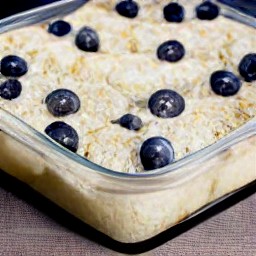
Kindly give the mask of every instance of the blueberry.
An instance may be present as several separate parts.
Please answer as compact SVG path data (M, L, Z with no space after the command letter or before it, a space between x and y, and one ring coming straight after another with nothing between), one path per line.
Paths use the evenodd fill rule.
M241 86L241 82L238 77L231 72L225 71L217 71L213 73L210 78L210 84L213 91L218 95L225 96L225 97L234 95L240 90Z
M22 90L22 86L20 82L18 80L14 79L9 79L0 85L0 97L1 97L7 100L11 100L16 98L20 95Z
M121 126L130 130L133 130L137 131L142 128L143 124L141 119L137 116L130 114L126 114L117 120L112 121L113 124L117 123L118 124Z
M175 22L179 23L183 21L185 12L183 6L177 3L172 3L172 2L170 3L164 7L163 11L164 17L168 22Z
M138 14L139 10L139 6L135 1L131 0L123 0L118 3L115 8L118 13L122 16L129 18L135 18Z
M179 42L175 40L171 40L163 43L158 47L157 51L157 55L158 59L169 62L176 62L180 60L184 57L185 53L185 50L182 44Z
M98 51L100 46L100 42L99 37L96 31L91 28L85 26L79 31L75 39L75 43L77 47L81 50L88 52L96 52Z
M153 94L150 98L148 102L148 106L152 114L159 117L164 118L171 118L175 117L179 115L184 111L185 107L185 101L183 97L181 95L174 91L166 89L161 89L163 90L159 90Z
M46 127L45 132L46 134L58 143L65 147L73 152L76 152L78 148L79 138L77 132L69 125L64 122L58 121L51 123L50 125Z
M9 77L20 77L27 73L28 69L27 62L23 59L20 57L12 55L7 55L9 56L4 57L1 61L0 67L2 75Z
M252 53L245 55L241 61L239 65L239 71L241 75L247 82L251 82L256 80L256 53Z
M140 151L140 156L141 162L144 167L145 170L151 170L163 167L173 162L174 160L174 150L171 143L166 139L162 137L154 137L147 139L142 145Z
M45 102L47 105L48 110L52 115L57 117L66 116L70 114L76 113L79 110L80 106L80 100L78 96L73 92L69 90L65 89L58 89L52 92L46 97Z
M209 1L206 1L196 7L196 14L198 19L203 20L212 20L218 17L219 15L220 10L218 6L215 4Z
M55 35L56 36L61 37L67 35L69 32L70 34L71 29L71 25L67 22L62 20L59 20L54 22L49 25L48 32Z

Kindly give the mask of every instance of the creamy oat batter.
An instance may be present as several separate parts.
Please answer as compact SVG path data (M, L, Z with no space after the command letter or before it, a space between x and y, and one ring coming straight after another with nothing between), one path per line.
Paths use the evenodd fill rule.
M162 8L168 1L137 1L141 7L139 15L134 19L127 19L117 14L114 8L116 1L102 1L98 0L89 3L75 13L65 18L73 27L72 33L60 38L48 33L46 25L35 26L10 32L0 36L0 58L10 54L19 56L25 59L29 65L28 73L19 79L23 88L21 94L17 99L10 101L0 98L0 105L42 132L51 123L59 120L71 125L79 135L79 154L100 165L118 171L131 173L143 170L138 154L142 142L153 136L163 136L171 142L175 151L175 158L178 159L213 143L256 115L256 83L242 82L242 87L237 95L230 97L217 96L211 89L208 79L215 70L225 69L238 75L238 65L243 56L251 52L256 52L256 36L255 29L221 17L211 21L192 19L193 9L198 1L180 1L187 10L186 20L181 23L167 23L162 17ZM162 119L152 115L147 107L147 102L152 93L163 88L175 90L184 97L186 104L185 110L180 116L169 119ZM78 112L59 119L50 114L43 101L49 93L58 88L70 89L80 97L81 107ZM96 30L100 38L100 52L90 53L81 51L74 45L74 39L77 32L84 25L89 26ZM156 50L159 45L168 40L178 40L185 46L186 53L183 59L176 63L169 63L158 60L156 56ZM131 131L110 122L127 113L131 113L140 117L145 125L138 131ZM7 79L1 76L1 83Z

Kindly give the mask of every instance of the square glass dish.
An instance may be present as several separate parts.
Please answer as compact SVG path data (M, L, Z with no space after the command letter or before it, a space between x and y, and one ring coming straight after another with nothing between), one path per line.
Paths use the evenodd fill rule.
M81 220L112 238L123 243L133 243L146 240L212 206L246 185L256 180L256 119L254 118L213 144L187 156L165 167L152 171L137 173L116 172L93 163L85 158L66 149L56 144L47 137L0 107L0 168L9 174L24 182ZM255 18L221 4L223 14L247 24L256 27L256 22ZM15 17L6 18L2 24L0 20L0 32L7 32L3 24L8 27L7 31L20 27L20 18L19 14ZM46 12L45 7L41 12Z

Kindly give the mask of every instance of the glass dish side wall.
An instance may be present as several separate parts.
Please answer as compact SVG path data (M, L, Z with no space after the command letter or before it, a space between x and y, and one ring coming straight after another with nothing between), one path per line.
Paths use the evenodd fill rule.
M256 176L256 149L255 122L250 124L239 137L243 139L233 143L231 147L223 151L224 147L209 158L204 158L189 165L184 165L176 171L150 177L124 177L112 176L97 171L70 159L62 153L66 152L53 143L41 138L22 122L1 110L1 119L4 126L0 135L0 139L3 145L0 150L0 168L15 177L23 181L69 212L88 224L116 240L127 243L139 242L154 236L185 219L205 205L255 180ZM55 147L60 148L57 152Z

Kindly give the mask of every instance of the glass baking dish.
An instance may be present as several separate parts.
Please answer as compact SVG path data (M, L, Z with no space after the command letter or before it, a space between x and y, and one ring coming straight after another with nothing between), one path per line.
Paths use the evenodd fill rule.
M91 162L86 159L63 148L53 142L44 135L3 109L0 109L0 138L1 142L0 153L0 168L9 174L24 182L75 216L96 229L116 240L125 243L133 243L146 240L175 225L192 217L217 203L241 188L256 180L256 117L222 139L211 145L163 168L148 172L131 174L109 170ZM223 7L223 14L235 18L252 26L256 26L256 20L252 17L238 11L234 11L229 7Z

